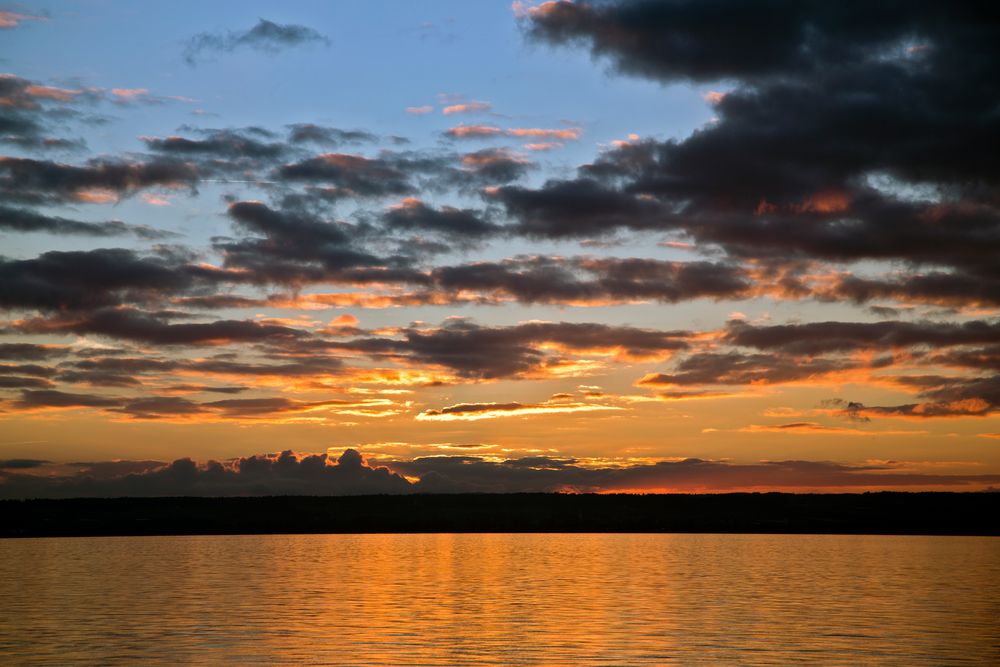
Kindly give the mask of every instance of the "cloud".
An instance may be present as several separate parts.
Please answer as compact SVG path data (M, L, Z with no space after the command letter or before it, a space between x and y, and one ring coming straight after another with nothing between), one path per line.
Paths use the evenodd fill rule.
M536 416L540 415L623 410L621 407L587 403L563 403L522 404L515 402L509 403L490 403L458 404L439 409L428 409L418 414L415 419L425 421L472 421L510 417Z
M434 111L434 107L430 105L425 105L421 106L411 106L405 108L406 113L416 115L422 115L431 113Z
M47 21L48 17L44 15L36 15L20 13L6 10L0 10L0 29L9 29L17 27L22 23L32 21Z
M536 128L511 128L505 131L509 136L518 137L540 138L566 140L578 140L582 132L579 128L548 129Z
M371 143L379 140L378 135L362 130L345 130L337 128L322 126L310 123L289 124L289 141L295 144L310 143L327 146L337 146L347 144Z
M537 456L500 460L474 456L434 456L405 460L382 460L370 464L357 450L347 449L336 459L326 454L298 454L292 451L198 464L187 458L169 464L151 461L86 462L66 465L77 469L69 473L36 474L51 464L32 461L32 474L19 474L17 466L0 470L0 496L9 498L54 497L254 496L283 495L334 495L479 492L642 491L830 490L913 488L980 488L1000 481L999 475L933 474L913 471L900 464L852 465L822 461L781 461L747 464L691 459L598 466L573 459Z
M251 127L240 130L226 129L216 129L196 130L204 138L192 139L179 136L169 136L165 138L151 137L140 137L146 146L154 152L183 159L200 158L211 158L217 160L243 161L243 167L256 166L262 162L273 162L281 159L291 152L284 142L273 140L273 134L260 128ZM206 166L214 166L217 170L220 165L216 162Z
M463 139L469 139L495 137L503 135L503 130L497 127L484 125L461 125L448 129L444 134L450 138Z
M852 420L866 420L871 417L891 417L915 419L969 417L986 417L1000 412L1000 375L996 374L978 377L952 377L930 376L899 378L902 383L908 380L919 388L918 396L927 400L919 402L888 406L869 406L859 402L848 402L838 414Z
M65 348L60 346L45 345L28 343L0 343L0 359L31 360L40 360L63 356L69 351Z
M59 235L78 235L98 237L132 235L145 240L154 240L172 237L174 234L145 225L131 225L120 221L92 222L79 221L56 216L48 216L23 208L17 208L0 205L0 230L20 232L41 232Z
M557 142L540 142L536 143L529 143L524 145L524 148L528 150L541 152L554 150L562 148L564 144Z
M508 182L518 179L534 166L526 159L503 149L484 149L462 155L462 165L468 171L474 174L483 181L491 184Z
M156 186L170 188L193 187L199 177L196 167L190 163L169 158L156 158L143 162L94 159L81 166L24 158L0 156L0 192L11 201L31 203L94 202L108 203L133 194L143 189Z
M687 356L676 363L672 373L651 373L640 379L638 384L644 386L751 385L775 384L820 379L834 372L856 368L856 362L848 359L802 359L773 354L744 354L737 352L702 352Z
M301 331L284 326L265 324L247 320L223 320L207 323L171 323L165 316L126 308L118 309L97 309L75 315L21 321L17 326L18 330L26 333L47 334L73 333L78 335L91 334L158 345L222 345L263 341L271 339L292 338L304 335Z
M688 333L680 331L661 331L623 326L559 322L529 322L507 327L485 327L466 320L452 320L435 329L408 328L402 331L402 339L378 338L360 338L338 343L328 343L331 348L363 352L376 357L395 357L419 363L445 367L465 378L485 380L521 376L558 374L568 363L572 369L572 354L585 354L632 359L664 358L687 346Z
M442 113L446 115L485 112L491 110L492 106L490 103L486 102L473 101L448 105L442 109Z
M21 398L14 403L15 408L25 410L44 408L112 407L119 404L120 400L116 398L92 394L71 393L48 389L44 390L22 390Z
M152 255L144 256L127 249L97 249L89 251L49 251L33 259L17 260L0 258L0 307L65 311L117 305L127 302L156 302L173 293L215 285L218 277L217 271L176 261L171 258Z
M507 212L518 222L513 229L524 235L534 237L581 237L605 235L620 227L657 229L667 214L667 210L655 201L640 198L611 189L596 180L582 179L573 181L548 181L542 188L534 189L517 186L503 186L492 191L489 198L503 205Z
M50 463L51 461L35 459L8 459L4 460L0 460L0 470L17 470L38 468Z
M486 238L500 231L498 226L485 220L475 211L444 206L439 209L432 208L417 198L407 197L400 203L389 208L382 216L382 220L388 228L403 231L428 232L440 234L451 237L471 237L477 239Z
M251 29L221 32L202 32L190 38L185 45L183 56L185 61L191 66L203 61L209 54L230 53L243 48L248 48L268 54L275 54L298 46L316 43L329 45L329 39L314 29L303 25L293 24L280 24L261 18Z
M806 421L764 425L754 424L738 429L740 432L755 433L778 433L804 435L861 436L868 437L901 436L926 435L927 431L907 431L865 430L827 425Z
M1000 99L990 83L997 78L998 47L990 29L963 8L926 5L876 9L861 16L851 7L805 2L771 12L729 1L719 2L555 2L520 13L529 38L553 45L584 46L622 72L661 81L730 82L733 86L724 96L713 98L716 121L685 138L664 141L642 140L616 146L580 169L578 182L594 185L591 208L602 211L598 225L586 214L574 223L575 199L556 197L576 182L552 182L530 193L535 200L552 202L543 216L514 199L501 201L533 236L588 238L617 229L679 231L698 243L743 259L778 261L818 259L840 262L874 259L945 268L924 278L908 276L892 284L854 282L843 287L906 298L907 293L957 303L963 298L995 304L998 281L991 267L1000 246L1000 213L996 201L997 165L977 157L1000 136L1000 121L993 112ZM662 213L654 219L630 213L641 196L659 204ZM726 26L739 24L742 28L736 36ZM733 22L713 20L721 14Z
M834 352L851 352L859 350L882 350L920 346L942 347L990 343L1000 340L1000 321L973 320L964 322L910 322L888 321L869 323L827 321L802 324L756 326L738 321L730 321L725 339L731 344L763 350L777 350L794 355L813 355Z
M408 173L404 170L407 165L380 158L368 158L358 155L335 153L328 153L282 166L276 174L283 180L327 184L337 189L331 193L340 196L377 197L393 195L406 195L415 191Z
M991 484L997 475L934 475L895 469L891 466L849 465L830 462L788 461L742 464L696 459L650 463L627 463L617 466L596 467L571 460L535 457L497 461L471 456L434 456L405 461L385 461L389 467L409 477L420 477L415 489L430 492L544 492L571 490L578 491L704 491L887 488L949 486L956 487Z
M109 497L202 496L341 495L400 493L411 492L411 483L384 467L369 465L357 451L348 448L337 460L324 454L314 455L285 451L279 454L259 455L224 461L212 461L199 465L189 459L179 459L170 464L155 462L116 462L110 467L101 462L75 464L79 470L71 474L59 476L0 474L0 494L4 497Z

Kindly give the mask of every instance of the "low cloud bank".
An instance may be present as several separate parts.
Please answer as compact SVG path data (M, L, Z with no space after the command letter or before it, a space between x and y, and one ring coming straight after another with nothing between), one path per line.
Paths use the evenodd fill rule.
M345 495L486 492L616 492L778 490L944 489L976 490L1000 483L1000 475L929 474L915 471L909 465L891 462L875 465L848 465L831 462L788 461L741 464L693 459L603 467L588 466L574 459L542 457L497 460L468 456L423 457L405 461L367 461L357 450L348 449L337 459L325 454L297 454L292 451L198 464L187 458L168 463L153 461L116 461L55 464L46 461L19 459L0 467L0 498L322 495Z

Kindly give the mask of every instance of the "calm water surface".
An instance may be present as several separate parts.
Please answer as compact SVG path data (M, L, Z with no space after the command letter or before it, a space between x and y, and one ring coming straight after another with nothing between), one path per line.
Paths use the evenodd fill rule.
M464 665L1000 665L1000 539L937 537L700 535L458 535L434 534L74 538L0 540L0 664L107 665L195 664Z

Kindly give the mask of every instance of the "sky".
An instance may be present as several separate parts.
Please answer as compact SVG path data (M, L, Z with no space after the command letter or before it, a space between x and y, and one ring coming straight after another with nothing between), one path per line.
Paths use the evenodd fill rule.
M814 1L386 2L359 3L54 2L0 5L0 497L450 491L856 491L886 489L981 490L1000 486L1000 24L990 3L833 3Z

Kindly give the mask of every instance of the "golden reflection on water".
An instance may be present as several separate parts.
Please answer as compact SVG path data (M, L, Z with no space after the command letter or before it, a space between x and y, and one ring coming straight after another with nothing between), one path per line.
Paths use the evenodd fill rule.
M0 540L0 664L90 664L569 665L998 665L1000 655L1000 538L720 535L432 535L325 535L40 539Z

